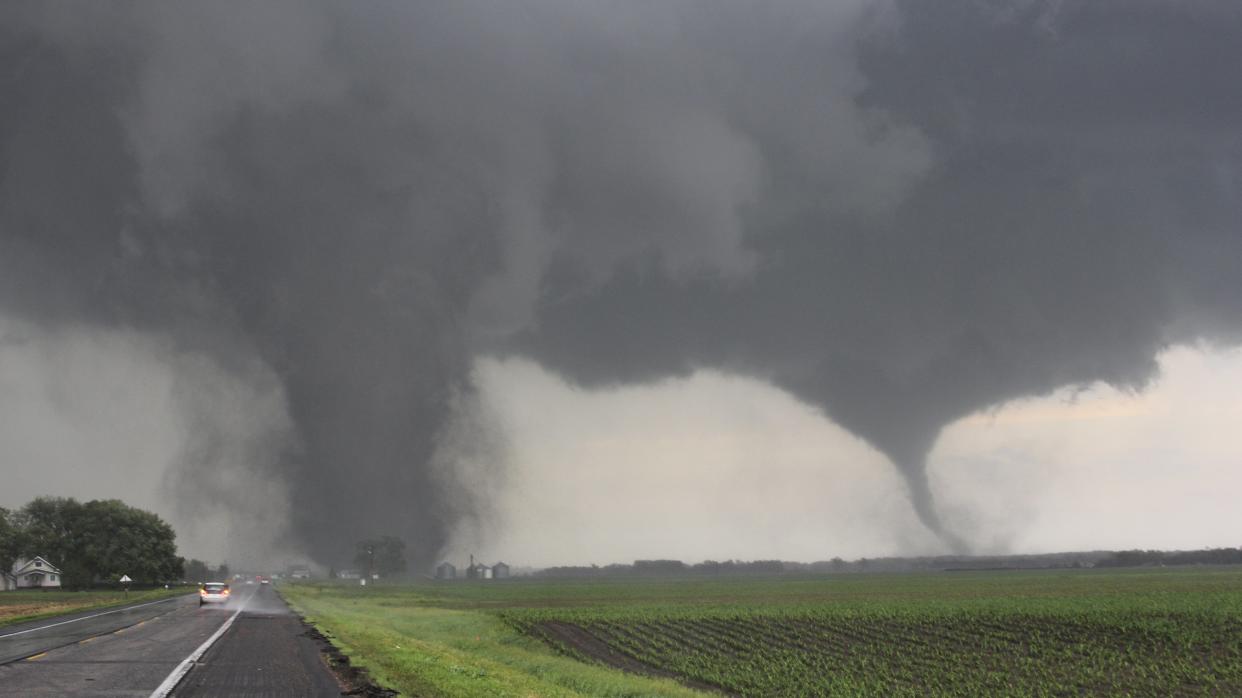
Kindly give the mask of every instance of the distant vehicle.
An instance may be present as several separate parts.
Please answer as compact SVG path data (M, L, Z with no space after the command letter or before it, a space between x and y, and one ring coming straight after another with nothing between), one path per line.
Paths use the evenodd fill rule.
M270 579L267 577L261 576L259 579L260 584L265 585L271 584L270 583Z
M225 603L229 600L230 590L229 585L225 583L213 582L203 583L200 589L199 595L200 606L209 603Z
M252 579L247 579L245 583L248 585L254 585L255 583L256 582Z

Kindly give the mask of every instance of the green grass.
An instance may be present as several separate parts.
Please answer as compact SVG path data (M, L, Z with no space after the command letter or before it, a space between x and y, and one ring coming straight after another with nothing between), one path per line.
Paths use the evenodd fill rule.
M132 591L127 595L122 591L77 591L21 590L0 592L0 627L22 622L69 613L161 599L194 592L193 587L181 587L167 590L159 589Z
M629 675L562 656L540 641L522 634L494 614L436 606L423 587L373 587L365 589L349 586L286 584L278 591L358 665L366 667L377 681L408 696L671 696L701 695L668 680L657 680Z
M371 588L296 585L281 590L381 680L409 695L688 695L690 690L600 667L566 639L564 628L572 628L643 664L744 696L795 695L1242 695L1242 570L1222 568L948 573L720 579L466 582Z

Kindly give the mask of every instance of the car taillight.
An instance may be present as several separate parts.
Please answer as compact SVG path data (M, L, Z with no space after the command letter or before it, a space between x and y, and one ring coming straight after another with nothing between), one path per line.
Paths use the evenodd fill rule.
M205 596L207 595L207 591L204 589L200 589L200 596Z
M222 591L223 596L224 595L229 595L230 591L227 589L226 589Z

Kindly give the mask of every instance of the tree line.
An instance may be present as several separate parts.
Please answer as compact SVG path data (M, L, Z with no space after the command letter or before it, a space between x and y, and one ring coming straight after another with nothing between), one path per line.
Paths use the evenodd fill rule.
M151 584L181 580L186 560L178 556L172 527L155 514L128 505L118 500L95 500L80 502L73 498L39 497L13 512L0 507L0 568L9 570L17 559L41 556L61 570L63 587L84 588L100 583L114 582L126 574L138 584Z
M218 568L213 568L203 561L196 559L190 559L185 562L184 569L184 579L189 582L200 583L210 581L227 581L231 575L231 571L227 563L222 563Z
M1098 562L1097 567L1172 566L1179 565L1217 565L1242 564L1242 548L1217 548L1189 551L1131 550L1114 552L1110 557Z
M358 541L355 550L354 564L361 575L377 574L384 578L398 577L406 573L407 563L404 555L405 543L392 535Z
M536 572L534 576L557 577L639 576L719 575L763 575L780 574L786 571L787 563L777 560L763 560L749 561L729 560L722 562L710 560L694 564L688 564L678 560L658 559L660 560L636 560L631 564L611 564L604 566L562 566L546 568Z

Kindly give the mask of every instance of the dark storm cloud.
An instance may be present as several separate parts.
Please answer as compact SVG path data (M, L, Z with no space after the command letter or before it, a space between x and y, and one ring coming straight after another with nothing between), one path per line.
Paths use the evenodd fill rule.
M51 323L74 320L139 327L244 366L256 355L282 379L295 432L275 470L291 491L295 536L328 560L363 535L397 531L413 542L418 561L430 559L470 498L450 497L430 466L454 405L469 404L468 366L480 351L523 351L584 384L632 383L710 365L768 379L815 405L890 456L905 475L922 520L940 531L922 463L942 426L966 413L1016 397L1097 379L1139 388L1149 379L1160 347L1204 337L1230 342L1242 327L1238 176L1242 115L1230 66L1238 64L1242 19L1224 3L789 3L778 6L708 3L270 3L10 4L0 30L0 301L5 311Z
M671 279L637 263L581 297L551 281L529 342L535 354L586 383L640 380L711 364L768 378L815 405L889 455L903 472L922 520L940 530L923 463L943 426L968 413L1015 398L1097 380L1139 389L1153 376L1156 352L1171 344L1206 338L1234 342L1242 325L1242 180L1242 91L1235 85L1242 17L1229 3L901 3L898 24L871 33L858 45L863 85L856 101L926 136L936 161L887 217L859 217L819 195L823 181L761 140L773 185L750 213L748 247L762 262L744 284L708 278Z
M64 317L170 333L186 350L209 351L244 375L248 356L257 354L281 376L295 432L276 463L255 463L273 469L290 491L293 536L329 563L348 558L353 540L387 531L406 536L419 563L433 555L451 518L452 506L438 501L426 464L469 361L462 324L472 288L495 256L482 184L456 168L440 142L417 132L420 125L383 105L391 90L328 48L333 13L299 5L150 6L39 5L10 24L6 121L3 229L7 309L51 322ZM193 434L178 481L188 502L203 496L223 471L211 454L227 450L204 428ZM233 504L195 502L194 509Z

